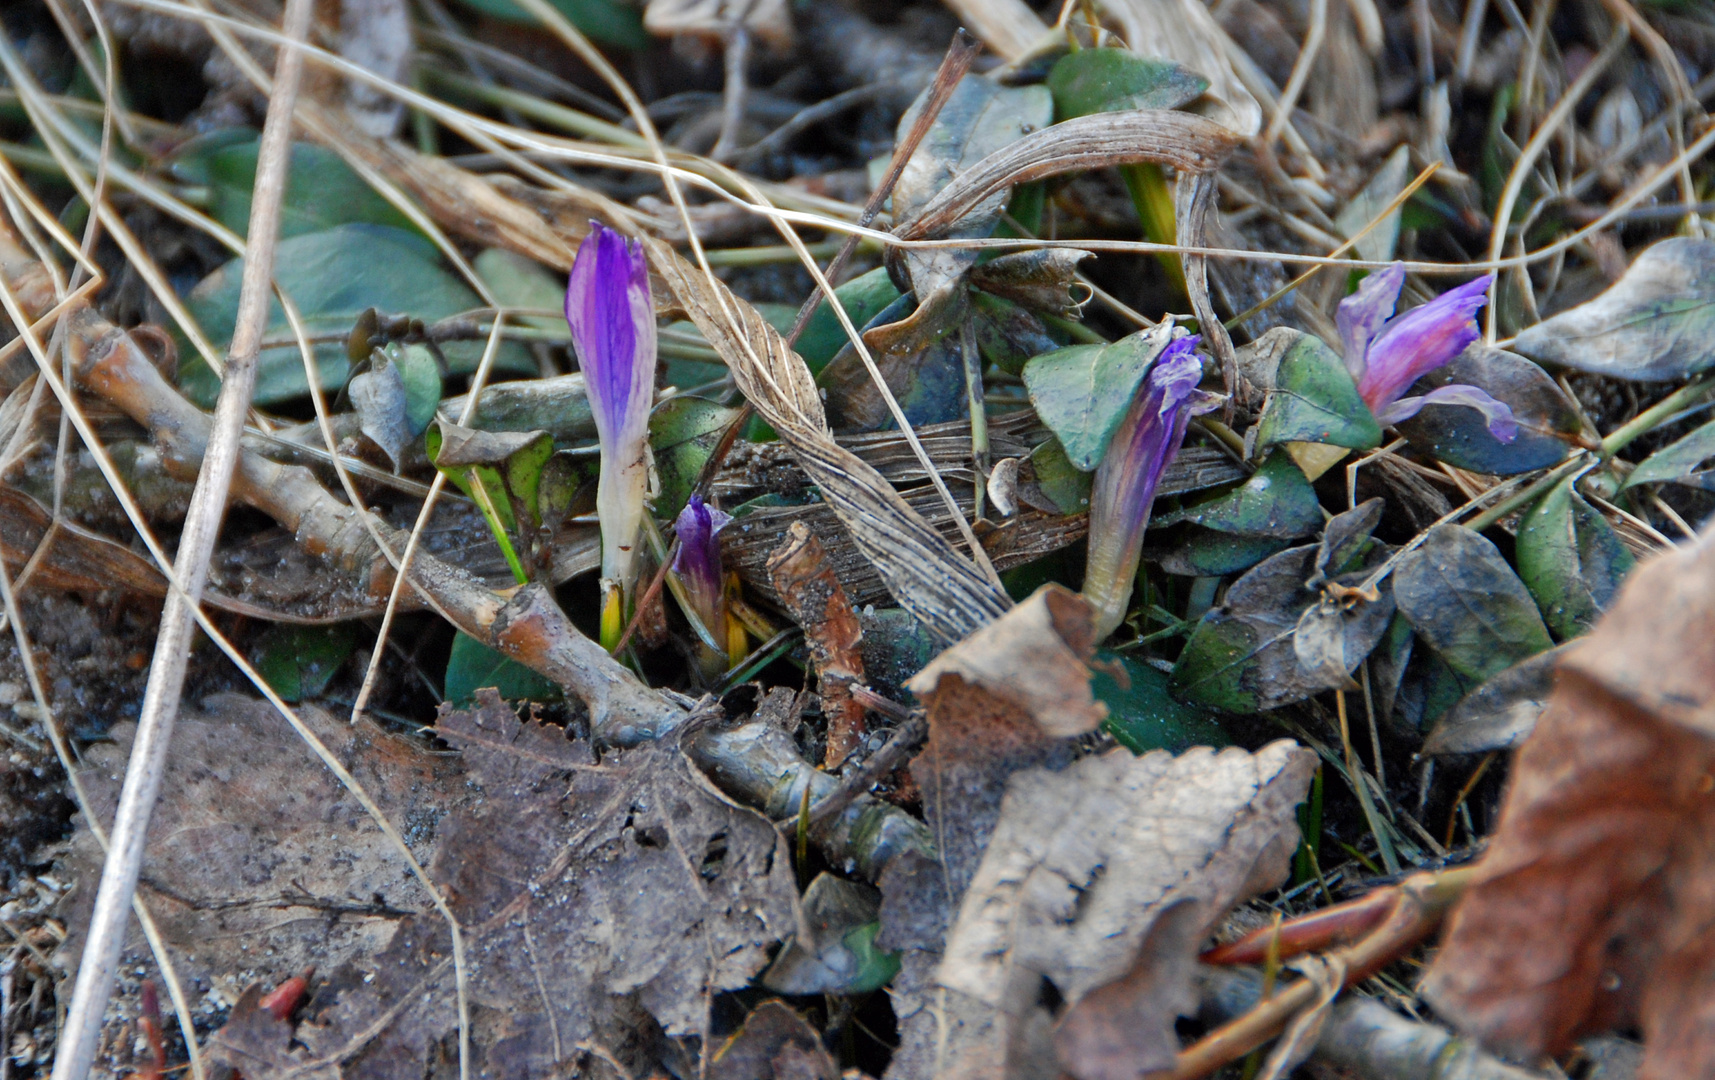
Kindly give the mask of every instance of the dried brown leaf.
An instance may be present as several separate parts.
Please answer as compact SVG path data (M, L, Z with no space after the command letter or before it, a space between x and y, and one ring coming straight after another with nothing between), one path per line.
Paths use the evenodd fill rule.
M939 1024L932 1041L914 1043L925 1076L985 1078L1069 1074L1082 1080L1148 1077L1172 1069L1179 1046L1173 1023L1197 1005L1192 983L1197 949L1215 923L1237 902L1283 880L1297 839L1295 807L1306 793L1315 759L1286 740L1257 751L1196 749L1176 758L1160 751L1138 758L1123 749L1080 761L1059 772L1031 768L1011 776L997 826L951 930L934 984L944 992L941 1012L918 1020L919 1029ZM1066 1004L1058 1015L1043 1005L1045 980Z
M818 1033L788 1005L778 999L762 1002L747 1018L742 1028L716 1052L708 1071L709 1080L835 1080L839 1075L838 1067L823 1048Z
M900 604L946 641L958 641L1006 611L1011 601L901 497L875 469L833 441L813 378L802 360L750 304L690 266L667 245L645 237L652 262L704 336L723 357L741 391L786 442Z
M561 730L516 718L509 706L489 694L474 712L443 712L436 732L458 749L483 800L447 824L430 872L446 891L469 941L471 997L481 1019L475 1036L489 1076L547 1076L600 1045L639 1073L682 1051L671 1039L705 1034L710 994L745 985L767 960L766 947L794 929L795 887L783 843L767 820L724 799L672 745L651 744L595 762L587 743L567 740ZM319 1057L335 1056L397 1007L405 1011L388 1029L389 1036L423 1049L413 1061L422 1071L451 1027L451 974L444 928L430 915L405 924L385 954L356 961L333 979L338 991L299 1028L299 1038ZM366 1061L390 1061L397 1051L376 1043L345 1068L350 1076Z
M828 722L823 768L838 769L863 740L865 707L850 696L850 685L863 682L865 677L861 650L862 630L856 614L829 564L822 545L802 522L791 524L785 541L769 559L768 568L776 589L793 620L804 630L819 681L823 712Z
M1715 1077L1715 994L1708 981L1715 954L1707 928L1715 917L1715 797L1715 672L1706 655L1715 630L1715 549L1705 540L1640 565L1609 612L1589 635L1568 647L1545 711L1519 752L1497 830L1467 894L1452 918L1425 990L1440 1012L1502 1052L1529 1057L1564 1050L1582 1032L1638 1025L1647 1037L1642 1079Z
M148 850L139 888L171 948L180 977L204 980L234 1000L248 984L266 975L282 979L333 956L378 951L402 917L429 908L429 898L367 814L269 705L236 695L217 695L179 716L161 801L151 817ZM456 760L431 754L364 721L354 727L312 706L302 706L299 715L348 766L393 821L410 821L407 836L423 859L446 817L465 798ZM115 809L135 726L116 726L112 742L90 747L80 776L94 812L106 822ZM76 892L64 920L72 934L61 953L75 968L103 855L87 827L80 827L60 865L74 879L91 885ZM149 951L133 921L125 954L146 965Z

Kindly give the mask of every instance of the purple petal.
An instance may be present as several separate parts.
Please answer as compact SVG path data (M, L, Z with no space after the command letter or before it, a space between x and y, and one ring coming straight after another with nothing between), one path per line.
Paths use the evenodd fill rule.
M579 248L569 278L565 310L602 451L596 506L603 538L602 578L618 582L628 595L633 581L637 533L642 521L648 479L647 430L656 366L656 329L643 248L595 222Z
M1095 473L1091 504L1089 551L1083 593L1095 609L1097 637L1106 637L1122 622L1137 570L1144 533L1159 479L1180 448L1191 415L1209 410L1219 399L1196 389L1202 377L1202 363L1192 350L1200 339L1194 336L1174 341L1155 362Z
M1355 382L1362 379L1366 369L1366 356L1371 343L1394 312L1405 275L1403 264L1397 262L1384 269L1373 273L1362 280L1354 293L1339 302L1336 319L1343 345L1345 363Z
M1487 301L1486 294L1495 277L1491 273L1452 290L1391 320L1371 344L1366 357L1366 369L1358 384L1359 394L1378 416L1421 376L1449 363L1481 335L1474 317Z
M709 506L694 493L676 520L676 533L681 545L671 568L679 577L697 617L713 632L719 633L721 628L719 616L723 581L718 533L732 520L730 515Z
M640 393L646 416L648 391L652 387L655 362L655 327L643 248L618 233L592 222L592 231L579 248L569 277L565 313L596 422L604 441L626 428L637 408Z
M1385 407L1377 416L1384 425L1397 423L1416 415L1425 404L1461 405L1477 409L1484 415L1489 432L1502 443L1510 444L1517 438L1518 424L1510 407L1477 387L1463 384L1451 384L1436 389L1425 395L1400 399Z

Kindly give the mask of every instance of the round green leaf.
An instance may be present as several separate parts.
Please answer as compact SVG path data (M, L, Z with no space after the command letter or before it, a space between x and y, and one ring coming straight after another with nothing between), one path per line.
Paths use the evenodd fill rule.
M1210 711L1175 700L1168 692L1169 674L1144 661L1130 656L1117 657L1109 655L1102 658L1123 668L1130 686L1124 690L1109 671L1098 665L1091 686L1097 699L1107 705L1110 714L1102 725L1117 741L1138 755L1158 748L1178 753L1193 746L1227 746L1231 741Z
M1031 399L1044 423L1057 435L1071 463L1082 471L1094 471L1151 366L1171 340L1173 326L1165 321L1154 328L1137 333L1107 345L1074 346L1038 356L1024 366L1023 377Z
M266 631L258 646L255 667L270 687L286 702L296 702L318 696L353 652L356 641L356 629L353 624L339 623L325 626L280 625Z
M1559 639L1566 640L1585 632L1614 598L1625 575L1634 567L1635 559L1606 520L1575 491L1575 478L1567 477L1548 492L1522 519L1517 529L1516 556L1519 575L1535 599L1546 624Z
M1282 356L1259 423L1256 444L1258 448L1291 441L1323 443L1357 449L1371 449L1381 444L1381 427L1361 397L1342 359L1317 337L1304 333Z
M560 688L546 678L460 631L454 639L444 683L444 697L449 703L462 706L472 701L477 689L494 687L503 699L511 700L555 700L563 696Z
M401 230L377 225L349 224L281 241L277 253L274 279L301 309L308 334L346 333L365 309L407 314L429 322L481 306L478 296L440 266L437 253L426 241ZM278 300L273 301L265 337L283 345L263 348L253 401L259 405L271 405L306 395L308 385L302 359ZM203 280L186 298L186 306L217 347L226 347L235 323L244 260L233 259ZM181 387L199 404L211 408L220 383L199 357L186 351L180 372ZM327 343L313 346L324 389L332 392L345 384L349 363L343 343ZM474 371L485 342L448 342L442 349L453 372ZM535 372L536 364L517 342L502 344L495 365L500 371Z
M1393 573L1394 593L1399 608L1417 633L1459 676L1478 683L1522 660L1551 648L1553 644L1533 597L1490 540L1463 526L1447 524L1433 527L1420 545L1401 557Z
M632 50L640 50L649 46L649 36L643 27L640 6L617 0L549 0L550 4L584 33L602 43ZM468 9L507 22L529 24L538 23L537 19L511 0L459 0Z
M1139 109L1174 109L1195 99L1207 90L1209 80L1173 62L1145 57L1125 48L1093 48L1069 53L1056 62L1046 79L1054 100L1058 120L1095 113Z

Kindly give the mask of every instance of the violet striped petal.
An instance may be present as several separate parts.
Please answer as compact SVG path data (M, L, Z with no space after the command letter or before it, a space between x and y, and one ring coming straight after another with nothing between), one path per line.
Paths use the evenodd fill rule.
M1341 300L1337 308L1336 321L1342 341L1346 365L1355 382L1363 378L1366 368L1366 355L1371 344L1394 313L1405 274L1403 265L1397 262L1364 278L1354 293Z
M1425 395L1402 398L1383 408L1377 418L1385 425L1397 423L1415 416L1425 404L1462 405L1477 409L1484 415L1489 432L1502 443L1510 444L1517 438L1518 424L1510 407L1477 387L1464 384L1451 384L1437 388Z
M1191 416L1214 408L1219 398L1196 389L1202 377L1202 363L1192 350L1200 339L1194 335L1171 342L1155 362L1096 470L1092 491L1087 563L1083 593L1094 609L1098 641L1113 632L1123 620L1132 591L1147 523L1160 477L1180 449Z
M711 633L720 634L724 628L722 613L723 577L718 533L732 520L731 516L707 504L694 493L676 520L676 532L680 545L671 567L684 588L686 597L696 616Z
M1454 289L1389 321L1367 350L1364 373L1358 383L1359 394L1378 416L1420 377L1447 364L1481 335L1474 317L1487 301L1486 293L1495 278L1491 273Z
M597 511L603 538L602 577L629 597L634 582L637 539L644 512L648 475L648 422L656 370L656 328L644 254L641 246L594 222L590 233L580 245L569 277L565 312L594 418L602 454L597 496Z

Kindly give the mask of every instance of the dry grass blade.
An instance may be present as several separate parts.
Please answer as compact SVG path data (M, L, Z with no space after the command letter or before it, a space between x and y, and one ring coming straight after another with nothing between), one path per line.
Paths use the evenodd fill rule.
M1209 173L1221 165L1240 142L1229 128L1192 114L1162 110L1135 110L1126 112L1099 113L1067 120L1033 133L982 159L943 188L915 217L896 228L898 239L915 240L941 235L977 205L1004 188L1058 174L1142 162L1168 165L1183 173Z
M725 286L693 271L666 243L645 239L652 261L693 321L725 360L742 392L788 444L899 603L945 641L958 641L1010 608L1010 600L964 558L910 506L874 468L832 440L816 387L804 362L750 304L732 295ZM732 315L732 322L717 316L722 312Z
M188 661L191 628L227 498L257 368L258 348L268 315L273 257L290 148L291 118L303 65L301 53L290 47L278 55L275 89L261 139L249 234L251 239L234 335L210 437L177 556L176 569L186 592L169 592L140 717L136 751L128 767L90 926L89 942L83 954L54 1069L55 1080L81 1080L93 1061L142 862L148 822L164 774L166 755ZM307 39L313 8L309 0L290 0L283 17L284 32L293 43Z

